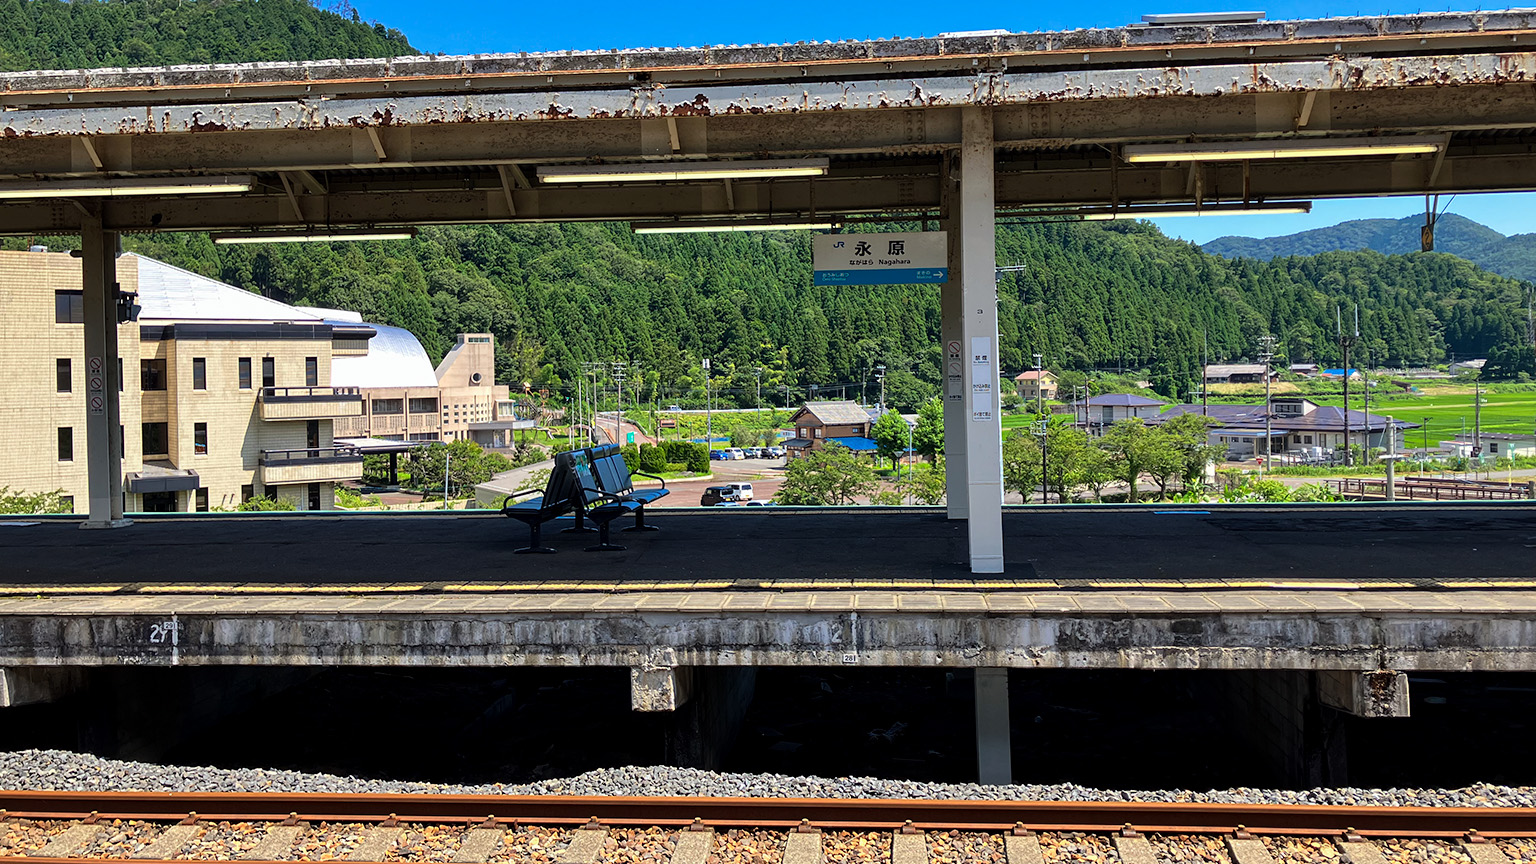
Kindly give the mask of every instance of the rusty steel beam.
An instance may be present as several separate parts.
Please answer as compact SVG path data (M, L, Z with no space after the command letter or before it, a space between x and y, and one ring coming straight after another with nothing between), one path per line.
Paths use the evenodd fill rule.
M729 194L721 183L519 188L506 189L495 170L412 176L384 183L367 175L331 174L326 196L302 195L303 222L296 221L291 198L281 183L265 185L249 195L110 199L102 207L109 230L135 232L282 228L516 222L657 220L675 217L792 216L855 214L940 215L936 157L931 164L915 159L902 171L838 175L816 180L733 181ZM1435 174L1435 156L1251 164L1246 189L1250 200L1422 194L1431 190L1442 193L1536 190L1536 144L1518 151L1446 157ZM1188 166L1122 166L1112 172L1106 158L1003 160L999 166L996 195L1000 210L1106 204L1196 203L1187 184ZM79 210L67 200L34 200L0 205L0 234L58 233L78 230ZM1241 164L1206 165L1199 190L1205 203L1242 201L1245 188Z
M478 92L408 96L395 94L361 95L355 98L243 101L228 99L185 104L157 102L146 92L139 102L99 107L68 106L21 108L0 114L0 137L107 135L151 135L235 131L246 132L566 120L811 113L900 108L932 109L958 106L1226 96L1236 94L1333 92L1350 93L1403 89L1536 82L1536 55L1528 49L1495 53L1398 57L1354 57L1188 67L1163 65L1138 67L1019 73L981 70L966 75L780 82L706 83L684 88L634 84L609 89ZM1188 134L1199 134L1198 116L1190 116Z
M707 83L893 76L898 79L986 71L1139 66L1161 68L1361 55L1391 56L1507 50L1532 43L1536 19L1527 9L1500 12L1368 17L1244 24L1093 29L1062 32L775 45L447 56L71 71L18 72L0 75L0 104L11 106L56 102L141 104L146 94L173 101L197 100L211 90L239 100L285 96L349 98L367 94L464 93L488 90L539 89L546 84L583 88L623 82L650 82L671 86Z
M934 154L958 145L958 108L909 108L870 111L546 122L490 121L416 126L358 127L100 136L91 138L93 158L69 136L41 135L0 140L0 180L203 173L321 172L363 167L408 168L470 167L586 160L673 158L669 120L684 154L717 158L812 155L898 157L919 153ZM1509 83L1347 92L1270 93L1116 100L1112 111L1094 102L1037 102L993 107L1000 150L1054 152L1072 146L1175 139L1236 140L1329 134L1455 134L1532 129L1536 124L1536 87ZM1465 146L1453 138L1452 149Z

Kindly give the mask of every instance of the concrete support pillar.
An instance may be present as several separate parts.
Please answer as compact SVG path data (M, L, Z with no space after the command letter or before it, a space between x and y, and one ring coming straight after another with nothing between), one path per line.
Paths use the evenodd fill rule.
M986 784L1008 784L1012 782L1011 759L1012 755L1008 693L1008 667L982 667L975 670L975 721L979 782Z
M87 415L86 423L88 486L88 516L82 528L113 528L131 524L123 516L122 436L119 399L120 381L116 301L117 295L116 263L117 233L103 230L98 209L82 223L82 268Z
M85 683L85 671L79 667L13 667L0 669L0 708L4 708L55 702L81 689Z
M692 696L670 718L665 741L666 760L672 765L718 771L725 755L733 745L755 694L756 667L699 667L692 670Z
M692 694L693 671L691 667L664 667L645 666L630 668L632 710L639 712L658 712L673 711L688 701Z
M967 511L971 571L975 573L1001 573L1004 569L1001 515L1002 492L1001 442L995 240L995 197L993 123L991 108L962 108L962 139L958 196L959 230L958 259L950 264L960 272L966 408L962 426L966 452Z
M960 242L961 233L958 207L960 179L957 154L946 154L942 163L940 181L941 227L947 234L949 279L941 288L941 336L945 368L943 387L947 517L952 520L964 520L969 512L967 443L964 432L968 420L965 371L968 361L964 344L964 299L959 263L961 259Z
M1316 672L1319 699L1324 705L1356 716L1378 718L1394 717L1405 718L1410 716L1409 683L1405 673L1387 670L1370 672L1324 670Z

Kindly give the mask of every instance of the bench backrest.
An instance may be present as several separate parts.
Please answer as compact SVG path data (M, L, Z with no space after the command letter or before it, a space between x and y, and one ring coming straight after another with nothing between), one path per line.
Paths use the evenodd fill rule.
M612 495L627 495L633 492L632 478L620 448L613 445L606 445L592 449L593 465L601 490Z
M577 473L570 453L562 453L555 456L554 463L543 494L542 505L543 509L566 509L572 506L576 491Z

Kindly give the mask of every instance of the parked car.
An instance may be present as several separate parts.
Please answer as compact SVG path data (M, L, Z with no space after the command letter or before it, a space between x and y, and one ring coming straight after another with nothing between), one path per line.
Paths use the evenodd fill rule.
M745 502L745 506L774 506L774 502L770 500L766 501L753 500Z
M666 410L674 412L682 410L679 405L674 404L669 406Z
M744 452L739 448L730 448L726 451L729 455L728 458L735 460L740 460L746 458Z
M715 450L713 448L710 452L710 459L716 461L728 460L730 457L727 451L721 450Z
M753 498L753 488L751 483L747 482L734 482L725 485L734 491L736 499L742 501L751 501Z
M783 458L786 454L785 448L781 446L775 446L768 448L771 452L771 458Z
M740 506L741 502L735 489L730 486L712 486L706 488L701 497L700 506L726 506L733 505Z

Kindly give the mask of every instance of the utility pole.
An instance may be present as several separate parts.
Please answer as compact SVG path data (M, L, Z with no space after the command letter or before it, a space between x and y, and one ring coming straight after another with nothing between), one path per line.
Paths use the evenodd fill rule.
M1337 339L1341 348L1343 363L1342 371L1344 407L1343 405L1345 466L1354 464L1350 449L1352 433L1349 412L1350 350L1358 334L1358 323L1356 323L1356 332L1354 336L1347 335L1342 327L1341 308L1336 306L1336 319ZM1358 306L1356 312L1356 322L1358 322Z
M1042 365L1043 355L1040 353L1034 353L1034 369L1037 374L1036 380L1037 398L1037 414L1043 414L1043 386L1042 373L1043 369Z
M622 385L626 375L627 361L615 361L612 365L612 374L616 381L617 393L615 424L615 445L622 446L624 442L622 428L623 419L622 410Z
M704 376L706 403L706 448L712 451L712 405L710 399L710 386L711 366L709 358L703 358L701 362Z
M755 409L761 411L761 379L763 368L759 366L755 370Z
M1263 366L1266 399L1265 408L1265 451L1264 460L1260 466L1259 477L1263 479L1264 470L1272 461L1272 413L1270 364L1274 355L1273 351L1275 342L1275 337L1269 333L1259 338L1259 349L1258 358Z
M885 409L885 378L886 368L883 363L875 366L874 371L874 375L880 386L880 399L877 408L882 415Z
M1478 454L1479 462L1481 457L1480 420L1481 394L1480 383L1480 377L1475 381L1474 412L1474 453Z
M449 484L451 457L451 450L445 449L445 467L444 490L444 500L443 509L448 510Z

